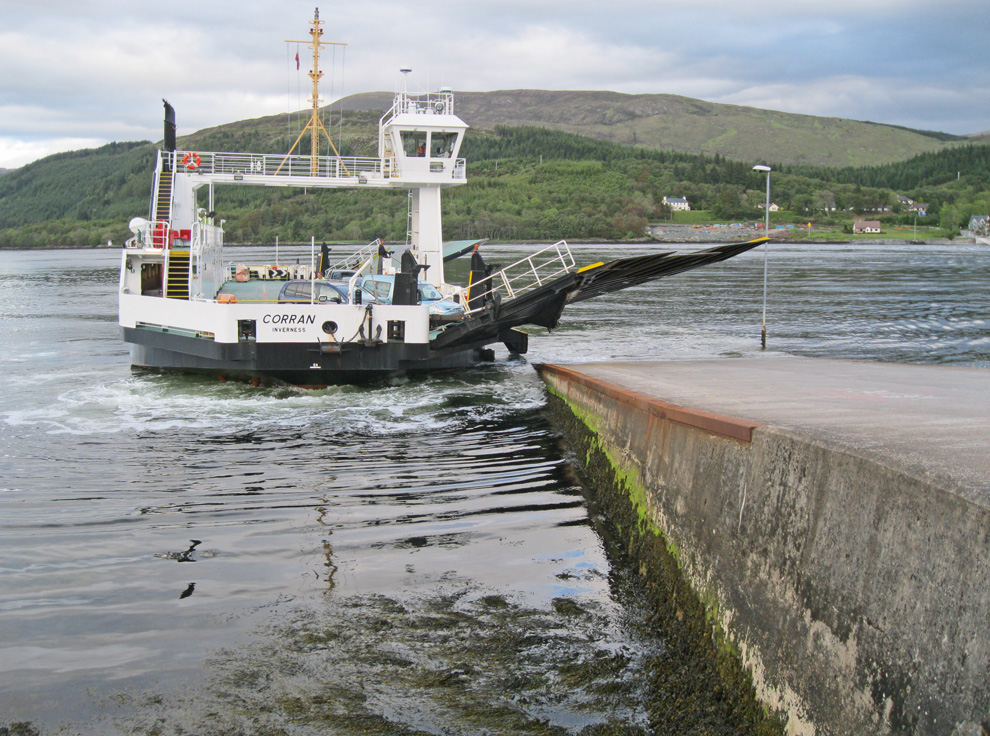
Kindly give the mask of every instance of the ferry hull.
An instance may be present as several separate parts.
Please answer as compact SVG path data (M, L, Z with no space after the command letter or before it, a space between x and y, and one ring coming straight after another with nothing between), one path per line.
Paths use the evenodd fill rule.
M139 369L212 375L227 379L283 383L301 386L320 386L376 382L395 377L470 367L492 359L492 351L476 348L436 352L427 345L394 343L362 344L346 344L337 350L327 344L246 342L225 344L179 335L171 335L123 327L123 339L130 344L131 365Z

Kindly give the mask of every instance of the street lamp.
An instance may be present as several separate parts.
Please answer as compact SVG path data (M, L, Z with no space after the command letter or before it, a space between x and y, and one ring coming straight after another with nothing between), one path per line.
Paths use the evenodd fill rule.
M764 274L763 297L763 321L761 337L761 345L762 349L766 349L766 322L767 300L767 283L768 245L769 239L764 244ZM757 165L753 167L754 171L766 173L766 190L765 213L765 236L769 238L770 177L771 167L764 165Z

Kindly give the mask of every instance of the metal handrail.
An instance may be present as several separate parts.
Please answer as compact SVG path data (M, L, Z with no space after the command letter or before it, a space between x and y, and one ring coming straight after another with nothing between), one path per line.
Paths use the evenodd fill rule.
M359 157L317 156L314 168L312 155L297 155L178 151L171 153L175 173L199 174L210 176L230 176L237 180L251 181L254 177L274 177L278 179L322 179L356 181L363 184L369 179L380 180L400 178L394 160L389 158ZM466 159L457 158L440 173L448 173L450 178L456 180L466 179Z
M438 115L454 115L454 97L452 91L442 91L415 95L411 95L406 92L400 92L395 95L392 106L380 119L380 128L386 124L398 115L405 114Z
M577 265L566 242L562 240L509 265L487 277L471 284L469 292L469 303L481 298L486 304L494 296L511 299L530 291L559 276L567 273ZM481 311L484 307L467 310L466 314L473 314ZM476 291L483 285L485 290L480 292Z
M246 177L257 176L296 178L313 178L313 155L299 155L208 152L176 151L173 155L175 171L190 173L201 173L211 175L229 175ZM382 160L374 157L317 156L315 170L318 177L337 179L352 179L367 175L380 176L383 170Z
M330 266L330 270L350 270L358 268L370 258L377 254L382 242L380 238L376 239L362 248Z

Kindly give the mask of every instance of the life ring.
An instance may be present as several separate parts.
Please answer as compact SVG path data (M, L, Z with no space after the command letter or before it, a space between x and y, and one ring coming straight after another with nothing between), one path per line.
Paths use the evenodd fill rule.
M198 153L192 152L187 152L182 161L187 170L196 170L201 164L201 159Z

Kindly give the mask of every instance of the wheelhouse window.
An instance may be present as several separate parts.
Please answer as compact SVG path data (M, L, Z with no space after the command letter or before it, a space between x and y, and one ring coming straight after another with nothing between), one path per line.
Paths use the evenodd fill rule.
M431 157L436 158L448 158L452 156L454 148L456 144L457 136L457 132L434 132L431 136Z
M426 153L427 139L427 133L418 131L402 131L401 135L404 154L408 157L425 157Z

